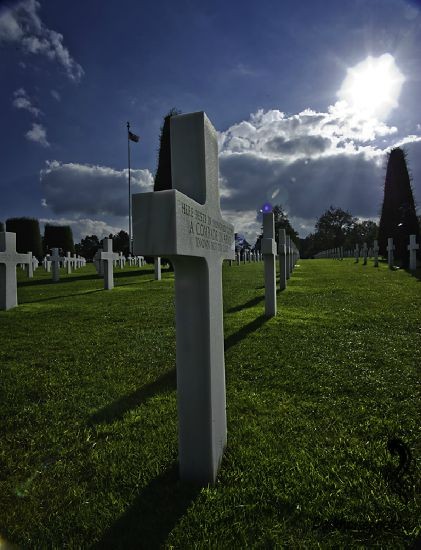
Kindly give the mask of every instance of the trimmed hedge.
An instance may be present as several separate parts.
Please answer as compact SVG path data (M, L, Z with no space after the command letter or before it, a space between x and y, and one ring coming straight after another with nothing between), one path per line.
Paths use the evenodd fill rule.
M46 224L44 232L44 247L45 251L46 251L52 248L60 248L64 251L74 253L75 251L72 230L70 226L58 226L54 225Z
M6 231L16 233L16 244L17 252L22 253L32 252L33 255L42 258L42 242L39 224L38 220L34 218L21 217L19 218L11 218L6 221Z

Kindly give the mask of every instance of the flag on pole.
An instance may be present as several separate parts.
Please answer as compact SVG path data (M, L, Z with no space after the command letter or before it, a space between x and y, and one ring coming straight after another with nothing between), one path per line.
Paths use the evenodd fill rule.
M139 140L139 136L133 133L129 130L128 131L128 136L130 140L137 143Z

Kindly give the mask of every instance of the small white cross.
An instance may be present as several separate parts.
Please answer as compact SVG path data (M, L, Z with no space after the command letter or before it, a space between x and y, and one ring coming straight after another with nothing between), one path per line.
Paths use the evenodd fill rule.
M29 254L16 253L16 234L11 232L0 232L0 310L8 310L17 306L17 290L16 267L20 263L24 264L29 263L30 259Z

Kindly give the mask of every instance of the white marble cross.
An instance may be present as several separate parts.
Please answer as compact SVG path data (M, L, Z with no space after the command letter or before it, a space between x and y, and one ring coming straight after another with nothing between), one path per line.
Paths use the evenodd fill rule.
M29 260L26 266L26 270L28 278L33 278L34 268L32 252L28 252Z
M71 257L71 253L69 252L67 252L66 260L67 274L71 274L71 262L73 261ZM76 268L76 264L74 263L75 268Z
M410 240L409 244L407 248L410 254L409 264L409 268L411 271L415 271L416 269L417 260L416 256L416 252L419 248L419 244L416 243L416 235L412 234L411 236L410 234Z
M17 288L16 267L18 263L29 263L29 254L16 253L16 234L11 232L0 232L0 310L9 310L17 305Z
M103 265L101 259L100 260L102 251L103 253L103 248L99 248L96 252L93 258L93 260L97 273L100 277L103 277L104 275ZM113 264L116 265L116 259L114 259Z
M358 263L359 261L359 246L357 243L355 246L354 257L355 255L355 262Z
M61 258L59 255L59 249L57 248L52 248L52 254L50 255L50 259L52 267L52 279L54 282L58 282L60 277L60 264Z
M393 267L394 259L394 255L393 251L395 250L395 247L393 243L393 238L388 238L387 250L388 254L388 266L391 270Z
M365 241L363 244L363 248L362 252L363 256L363 265L367 265L368 249L367 244Z
M373 252L374 256L374 267L378 267L378 257L379 251L378 240L374 240Z
M261 241L262 245L262 251L264 258L265 288L265 313L266 317L271 317L275 316L277 311L276 290L276 245L275 236L274 215L272 211L268 213L263 213L263 237Z
M161 258L158 256L154 258L154 274L155 280L161 280Z
M286 279L288 280L290 277L291 272L290 267L290 261L291 247L291 243L290 241L291 239L289 235L285 235L286 253Z
M99 253L99 260L102 265L102 270L104 277L104 289L109 290L114 287L113 268L113 261L119 257L117 253L113 251L113 240L105 237L102 241L102 248Z
M278 245L279 265L279 286L280 290L284 290L286 287L286 268L287 270L286 263L286 238L285 229L279 229L279 241Z
M175 269L176 320L176 348L179 436L180 478L206 484L215 481L226 443L226 412L222 283L222 261L234 258L234 228L221 217L218 178L218 149L217 134L204 112L172 116L170 124L172 189L156 192L133 195L133 229L135 254L170 257Z
M293 271L295 266L295 256L294 258L295 250L295 245L291 237L290 236L289 243L290 250L289 259L289 267L290 275Z

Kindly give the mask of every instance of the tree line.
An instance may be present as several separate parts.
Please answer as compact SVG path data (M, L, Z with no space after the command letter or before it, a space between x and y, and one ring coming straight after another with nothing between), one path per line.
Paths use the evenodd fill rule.
M5 223L0 222L0 231L6 231L16 233L16 246L17 252L22 253L32 252L34 256L40 259L46 255L53 248L57 248L65 252L75 253L91 260L101 245L100 239L95 235L88 235L84 238L82 238L80 243L74 243L73 235L71 227L67 225L62 225L46 224L44 228L44 233L42 236L38 219L27 217L8 218ZM122 230L115 235L111 234L109 236L113 241L113 250L128 255L129 249L129 234Z
M407 247L409 235L414 234L418 243L420 243L421 216L417 217L405 151L400 148L395 148L389 153L384 188L384 195L379 224L371 220L359 220L348 211L336 206L330 206L318 219L315 225L315 231L305 238L299 238L298 232L293 228L281 204L273 207L276 240L278 240L279 229L283 228L299 248L301 257L310 258L324 250L341 247L352 249L358 244L372 244L374 240L378 239L380 255L386 256L387 239L392 236L395 247L395 259L399 261L403 267L407 267L409 259ZM0 221L0 231L16 232L17 252L24 253L30 251L39 258L55 247L67 252L76 253L91 260L101 245L100 240L96 235L87 235L80 243L74 244L71 227L46 224L42 238L37 218L9 218L4 226ZM178 111L172 110L167 116L161 129L159 157L155 186L156 191L165 188L162 181L167 179L170 170L169 141L169 119ZM113 249L127 256L129 252L129 234L122 229L117 234L108 236L113 240ZM235 245L237 250L253 248L242 235L235 233ZM262 232L257 238L254 249L261 250Z
M345 249L354 249L357 244L361 246L365 242L369 245L378 240L380 256L387 256L387 239L391 237L395 246L394 257L402 267L408 267L409 255L407 248L410 234L415 235L418 243L420 243L421 223L421 216L417 216L415 203L407 163L407 154L399 147L391 150L388 155L383 199L379 224L372 220L360 220L347 211L339 207L331 206L319 217L315 225L315 231L305 238L300 239L297 233L291 225L281 205L276 205L273 209L275 224L276 238L278 238L279 229L284 228L297 245L303 258L310 258L324 250L341 247ZM257 239L255 247L259 250L262 234Z

